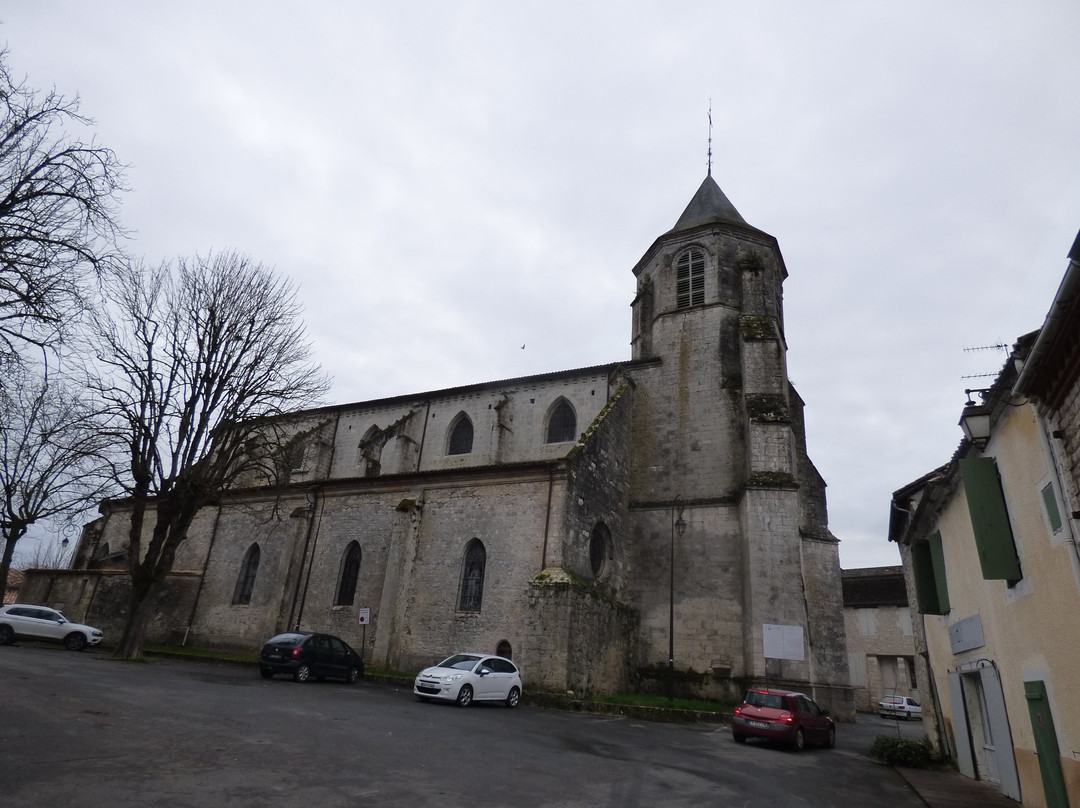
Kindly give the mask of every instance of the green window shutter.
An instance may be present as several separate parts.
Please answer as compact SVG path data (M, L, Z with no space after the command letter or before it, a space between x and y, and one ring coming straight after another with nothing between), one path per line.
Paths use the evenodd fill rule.
M1058 506L1053 484L1051 481L1042 488L1041 493L1043 502L1051 528L1053 534L1057 534L1061 529L1063 524L1060 512Z
M970 517L984 579L1018 581L1022 576L996 462L994 458L981 458L960 459L960 469L964 484Z
M917 542L910 545L919 611L923 614L941 615L948 611L947 593L945 588L943 561L940 565L942 582L938 586L931 542ZM935 533L933 538L937 538L938 555L941 554L940 535ZM940 592L946 592L945 602L943 605L939 596Z
M936 532L930 536L928 541L938 604L941 614L948 612L950 608L947 585L943 549L940 532Z

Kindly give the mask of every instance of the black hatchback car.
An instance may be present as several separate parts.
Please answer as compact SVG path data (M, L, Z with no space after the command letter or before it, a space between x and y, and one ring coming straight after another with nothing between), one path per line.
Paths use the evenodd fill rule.
M336 636L318 633L287 632L273 637L264 644L259 655L260 674L267 679L278 673L288 674L297 682L304 682L313 677L318 680L329 678L340 678L350 683L356 682L363 673L364 665L362 658L345 642Z

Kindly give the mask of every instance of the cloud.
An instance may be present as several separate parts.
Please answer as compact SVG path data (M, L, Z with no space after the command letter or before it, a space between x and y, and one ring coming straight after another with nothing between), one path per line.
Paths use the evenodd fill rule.
M790 373L807 404L808 449L828 483L831 522L845 567L896 562L885 535L890 492L948 460L958 441L965 375L997 371L1005 355L963 348L1011 341L1042 324L1080 221L1080 110L1070 102L1080 65L1073 39L1080 13L1074 4L909 3L899 7L853 2L686 3L413 3L405 7L328 3L302 11L286 3L235 4L19 4L7 10L3 27L12 66L38 85L80 92L101 139L132 165L124 218L137 232L132 248L152 259L235 246L297 280L321 362L335 376L335 401L366 399L628 359L633 266L656 237L672 226L704 175L711 98L713 175L748 222L778 237L790 275L784 292Z

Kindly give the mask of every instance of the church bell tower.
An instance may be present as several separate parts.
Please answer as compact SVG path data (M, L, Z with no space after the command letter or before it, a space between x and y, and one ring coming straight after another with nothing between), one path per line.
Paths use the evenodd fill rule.
M639 580L646 606L642 620L643 662L667 662L668 618L673 625L674 664L682 676L728 677L734 696L744 684L783 681L793 685L847 688L847 674L837 542L828 531L823 482L806 455L801 400L788 381L782 291L787 272L776 238L748 224L709 173L672 229L657 238L633 270L638 284L633 302L632 351L638 384L631 503L638 518ZM673 559L671 590L645 594L652 587L644 571L656 565L670 542ZM677 516L688 526L680 539L668 534Z

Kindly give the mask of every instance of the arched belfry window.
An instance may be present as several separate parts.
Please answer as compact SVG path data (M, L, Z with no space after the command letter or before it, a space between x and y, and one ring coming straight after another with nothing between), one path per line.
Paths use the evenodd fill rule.
M560 399L553 408L549 416L546 435L546 443L556 443L570 441L576 439L576 415L573 408L566 399Z
M466 546L462 571L459 604L459 611L468 612L479 612L481 608L486 562L486 553L483 543L478 539L473 538Z
M354 604L355 595L361 563L361 551L359 543L355 540L348 543L342 558L337 591L334 604L338 606L350 606Z
M454 420L449 436L447 454L450 455L471 453L473 442L473 424L467 415L462 413Z
M697 248L690 248L681 253L676 262L676 302L678 308L683 308L704 303L705 285L705 259L704 252Z
M260 561L261 553L258 543L253 543L246 552L237 580L232 601L233 605L242 605L250 603Z

